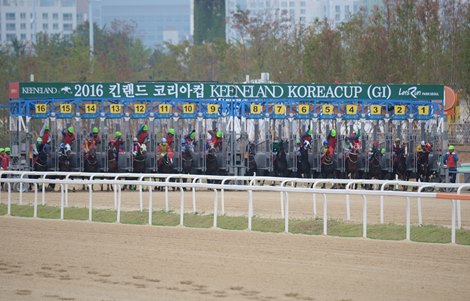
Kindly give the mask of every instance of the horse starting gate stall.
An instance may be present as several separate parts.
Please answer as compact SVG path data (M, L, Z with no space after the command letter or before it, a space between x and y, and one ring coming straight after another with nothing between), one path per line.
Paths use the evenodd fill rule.
M385 151L382 161L382 170L390 175L393 171L392 143L397 136L407 147L407 172L416 173L416 146L423 140L434 145L430 159L430 167L435 170L438 164L438 152L448 145L444 135L444 87L440 85L381 85L347 84L322 85L316 84L234 84L179 82L95 83L45 83L26 82L10 84L10 121L12 168L18 170L31 170L31 146L36 140L37 131L46 124L50 127L52 152L48 160L47 170L58 170L57 151L62 139L61 130L73 125L77 138L72 148L70 163L72 171L84 171L83 143L93 127L98 127L102 142L97 148L99 171L110 171L108 145L116 131L120 131L124 140L123 151L119 156L119 172L133 172L132 145L139 129L146 124L149 134L145 163L147 172L157 172L158 145L170 128L175 130L173 166L175 172L183 172L184 137L195 130L196 135L192 149L192 173L208 173L209 132L215 133L220 130L223 134L222 147L216 152L217 174L242 175L247 172L248 151L253 151L257 167L256 174L265 175L274 174L275 154L272 146L281 144L286 156L288 173L296 174L300 164L299 158L300 140L303 134L311 130L312 141L308 156L311 171L310 175L319 176L321 168L321 147L330 130L334 128L337 133L337 145L335 155L336 173L345 176L345 163L346 153L349 149L349 137L353 131L361 133L361 151L357 160L359 173L365 176L369 171L368 149L375 140Z

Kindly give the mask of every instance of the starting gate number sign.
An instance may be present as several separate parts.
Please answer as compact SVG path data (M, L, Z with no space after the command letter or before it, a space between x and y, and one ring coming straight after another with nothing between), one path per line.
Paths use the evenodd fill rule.
M146 111L146 104L135 104L134 107L134 113L137 114L144 114Z
M369 111L371 115L381 115L382 107L379 105L371 105Z
M349 115L356 115L357 113L357 105L346 105L346 114Z
M195 112L194 109L195 109L195 105L191 103L185 103L183 106L183 113L187 114L191 114Z
M395 105L394 107L394 111L395 115L404 115L405 113L405 106L403 105Z
M207 113L210 114L217 114L219 109L219 105L217 104L208 104L207 107Z
M261 112L261 105L259 104L251 104L250 107L250 114L260 114Z
M274 106L275 112L275 114L282 115L280 114L285 114L286 108L286 106L281 104L278 104Z
M298 113L302 115L309 114L309 112L310 108L308 104L303 104L305 105L299 105L298 108Z
M121 105L117 104L111 104L110 107L110 113L114 114L118 114L121 113Z
M323 105L322 108L322 112L323 114L327 114L329 115L333 114L334 110L333 112L333 105Z
M45 114L47 109L47 108L46 104L36 104L35 107L35 113L38 114Z
M89 114L93 114L96 113L97 109L97 108L96 104L86 104L85 107L85 113Z
M72 105L70 104L60 104L60 113L64 114L68 114L72 113Z
M159 110L160 114L169 114L171 110L171 105L167 104L160 104L159 106Z
M429 115L429 106L418 106L418 115Z

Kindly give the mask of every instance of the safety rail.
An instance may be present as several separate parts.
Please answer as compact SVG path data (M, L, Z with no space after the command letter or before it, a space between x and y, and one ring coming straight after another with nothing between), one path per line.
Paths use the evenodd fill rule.
M117 213L117 223L120 219L122 185L140 185L140 208L143 212L143 187L148 188L149 196L149 223L152 223L152 192L155 187L165 188L165 210L168 211L168 188L178 188L181 194L180 215L180 225L183 225L184 203L184 192L186 188L191 189L193 193L193 212L196 212L196 189L214 189L214 227L217 227L218 203L218 189L222 192L221 196L222 214L224 214L224 190L248 191L248 229L252 230L253 206L253 191L264 191L279 192L281 197L281 214L285 221L285 232L288 232L289 201L288 193L312 193L314 202L314 216L316 216L316 194L323 194L323 234L327 235L327 219L328 215L327 202L327 194L346 195L347 199L347 209L349 213L349 195L361 195L363 199L363 237L367 237L367 196L381 196L381 223L383 223L383 196L395 196L406 197L406 239L410 240L410 197L418 198L419 224L422 224L421 203L421 198L443 198L452 200L452 243L455 243L455 228L461 228L460 199L469 199L469 194L461 194L466 189L470 189L470 184L425 183L400 181L328 179L306 179L263 177L188 175L177 174L171 175L165 175L165 181L144 181L145 177L158 178L157 174L128 174L82 173L60 172L7 171L0 173L9 176L0 180L8 186L8 209L7 214L11 215L11 184L30 185L34 186L34 217L37 217L38 184L43 186L42 204L45 205L45 186L49 184L56 184L61 186L61 219L63 219L64 209L67 205L67 195L68 185L86 185L89 189L89 220L92 221L92 185L114 185L114 202ZM418 187L418 192L398 191L386 191L384 187L396 185ZM370 185L381 185L381 190L363 190L351 189L353 184ZM426 188L433 188L456 189L457 193L449 193L421 192ZM316 188L320 184L344 184L346 189L338 189ZM268 181L279 182L281 186L273 186L255 185L258 181ZM171 182L171 178L192 179L189 183L180 183ZM249 185L226 184L227 181L249 181ZM201 183L201 180L221 180L220 184ZM311 184L311 187L293 187L300 183ZM54 178L46 178L50 176L64 176L60 179ZM20 190L20 199L18 203L22 204L22 190ZM41 176L36 179L25 177L27 176ZM286 183L291 183L291 187L287 187ZM103 177L103 179L96 179L96 177ZM126 178L137 178L132 180Z

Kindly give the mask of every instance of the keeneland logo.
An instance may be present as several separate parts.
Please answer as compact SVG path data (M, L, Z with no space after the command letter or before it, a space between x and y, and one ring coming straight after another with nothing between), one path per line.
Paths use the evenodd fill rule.
M72 90L71 87L67 86L63 87L62 87L60 91L68 94L72 94Z

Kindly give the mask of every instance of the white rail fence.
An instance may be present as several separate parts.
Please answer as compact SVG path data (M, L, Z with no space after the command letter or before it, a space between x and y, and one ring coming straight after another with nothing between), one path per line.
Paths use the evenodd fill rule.
M470 184L427 183L400 181L366 180L326 179L308 179L271 177L219 176L175 174L166 175L121 173L123 174L62 172L4 171L1 180L2 185L6 185L7 191L7 215L11 215L12 193L12 185L19 189L19 204L23 204L23 192L27 186L32 186L34 191L34 211L33 216L37 218L39 184L42 186L42 205L46 204L46 187L50 184L60 185L60 218L64 220L64 208L68 207L68 195L69 185L83 185L88 187L89 193L88 205L89 213L88 219L92 222L93 195L92 185L112 185L114 189L114 208L117 213L116 222L120 223L122 189L124 185L139 185L139 210L144 211L143 189L148 190L148 223L152 225L154 207L152 191L156 188L162 188L165 192L165 211L169 211L168 198L169 188L180 189L180 225L184 227L184 196L186 188L192 191L192 211L197 213L197 189L212 189L214 193L214 210L213 227L217 227L217 218L219 214L218 202L220 189L220 214L225 215L225 190L232 191L246 191L248 200L247 206L248 230L252 230L253 210L253 192L280 192L280 212L285 224L284 231L289 233L289 194L302 193L312 193L312 216L317 218L317 194L321 194L323 198L323 234L328 235L328 195L345 195L346 219L350 221L350 195L362 195L362 201L363 238L367 237L367 196L380 196L380 222L384 223L384 196L391 196L405 197L406 201L406 239L410 241L411 213L411 198L417 198L418 218L418 223L422 225L422 218L421 199L426 198L437 198L450 199L452 204L451 217L452 243L455 243L455 237L456 229L461 229L461 221L460 200L468 200L470 195L462 193L470 188ZM417 192L384 190L389 187L398 186L417 188ZM353 189L354 185L379 185L381 190ZM436 189L454 189L456 193L423 192L425 188ZM326 185L345 185L345 189L338 189L322 188ZM221 184L209 184L207 180L218 180ZM274 186L262 185L267 181L278 184ZM171 182L178 179L185 179L191 182ZM165 178L163 181L145 180L145 179ZM248 185L240 184L244 182ZM2 196L0 191L0 201Z

